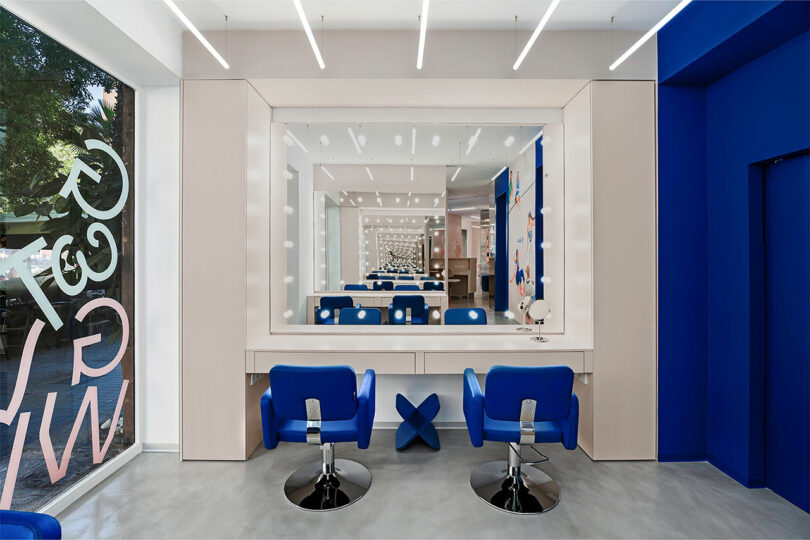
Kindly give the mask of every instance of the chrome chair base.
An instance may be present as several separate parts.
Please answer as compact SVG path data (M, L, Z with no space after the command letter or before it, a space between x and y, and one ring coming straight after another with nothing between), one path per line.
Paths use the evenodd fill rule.
M371 473L367 468L358 462L342 459L334 459L332 471L328 473L323 473L323 461L313 462L301 467L288 478L284 487L285 496L293 504L305 510L320 511L334 510L349 505L363 497L371 485Z
M560 491L554 480L542 471L531 466L517 468L517 475L509 475L509 463L505 461L493 461L482 465L473 470L470 477L470 485L481 500L494 507L507 512L521 514L539 514L549 511L557 505L560 499Z

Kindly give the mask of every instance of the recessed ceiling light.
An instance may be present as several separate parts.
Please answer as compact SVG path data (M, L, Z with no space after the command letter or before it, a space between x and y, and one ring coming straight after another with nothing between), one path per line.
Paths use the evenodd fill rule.
M473 136L470 137L468 143L468 147L465 154L469 155L472 149L475 145L481 132L481 128L479 127Z
M350 136L356 149L358 154L362 154L362 150L354 133L351 127L348 127L347 129Z
M513 135L509 135L505 140L504 142L504 146L508 148L509 147L514 143L515 139L515 138Z
M438 135L434 135L432 138L431 142L434 147L438 146L440 142L440 136Z
M357 138L358 141L361 146L365 146L366 144L366 138L363 134L359 134Z
M523 154L532 144L543 135L543 130L541 129L539 133L532 138L520 151L519 154Z
M414 168L412 165L410 168L410 181L413 181L414 179Z
M420 35L419 39L417 63L416 68L422 70L423 61L426 32L429 8L429 0L422 0L422 10L420 18Z
M294 142L296 144L306 153L310 153L309 152L303 145L297 137L289 130L287 130L286 135L290 137Z
M400 198L398 197L396 197L395 201L396 203L400 203Z
M419 198L417 197L415 197L414 200L415 203L419 203Z
M537 38L547 23L554 11L560 3L560 0L553 0L541 19L513 66L513 71L518 69L535 42Z
M454 173L451 178L451 182L455 182L454 181L458 175L461 169L461 167L457 167L456 171Z
M334 176L322 165L321 164L320 168L331 180L335 180Z
M200 32L172 0L163 0L164 2L174 14L191 32L217 61L221 64L224 69L229 69L229 64Z
M374 181L374 178L368 166L366 166L365 169L369 177L372 182Z
M322 57L308 21L302 7L300 0L293 0L298 15L314 53L320 69L325 69L325 64Z
M363 198L362 197L358 197L358 202L363 202Z
M398 134L396 136L395 134L394 141L396 146L401 146L402 144L402 136Z
M326 134L320 136L320 141L323 146L328 146L330 143L330 141Z
M614 70L655 34L676 15L688 5L693 0L683 0L669 12L655 25L636 42L612 64L608 67L612 71Z

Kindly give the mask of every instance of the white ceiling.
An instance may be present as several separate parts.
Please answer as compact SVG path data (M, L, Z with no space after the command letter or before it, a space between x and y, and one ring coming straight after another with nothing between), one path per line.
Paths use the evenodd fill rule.
M552 0L431 0L427 30L515 30L534 29ZM320 32L322 15L324 30L348 29L357 30L418 30L422 0L302 0L303 7L316 35ZM563 0L545 28L550 31L583 30L606 30L611 28L611 17L615 18L612 27L617 30L647 30L677 4L677 0ZM301 25L291 0L176 0L179 6L196 26L203 30L225 30L224 15L229 15L228 28L235 30L279 30L300 29Z

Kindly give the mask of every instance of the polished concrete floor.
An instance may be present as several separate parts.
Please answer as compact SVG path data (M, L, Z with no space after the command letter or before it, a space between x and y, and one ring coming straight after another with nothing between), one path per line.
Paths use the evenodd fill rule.
M282 489L285 478L299 465L319 458L318 447L283 443L273 452L260 447L247 462L179 462L176 454L142 454L59 516L66 538L503 538L807 538L810 534L809 515L766 489L747 489L707 463L593 462L580 450L567 451L560 445L540 445L551 460L540 467L556 479L562 490L561 504L542 516L514 516L492 508L477 499L468 484L470 469L481 463L506 457L505 445L487 443L482 449L473 448L463 430L440 430L442 449L436 452L418 444L403 452L394 451L394 431L375 431L370 450L360 450L349 444L337 445L337 457L361 461L372 471L373 479L369 493L357 503L336 512L316 513L299 510L285 500Z

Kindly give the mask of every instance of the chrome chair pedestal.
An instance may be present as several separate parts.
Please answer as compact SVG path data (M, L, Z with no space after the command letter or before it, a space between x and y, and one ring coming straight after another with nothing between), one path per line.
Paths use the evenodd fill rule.
M326 511L337 509L348 505L360 499L369 489L371 482L371 473L365 466L354 461L334 458L334 442L321 445L322 461L310 463L296 470L287 480L284 487L285 496L293 504L305 510Z
M481 500L494 507L507 512L521 514L539 514L549 511L557 505L560 499L560 491L554 480L542 471L532 466L521 467L521 458L518 452L509 444L509 460L488 462L474 469L470 477L470 485Z

